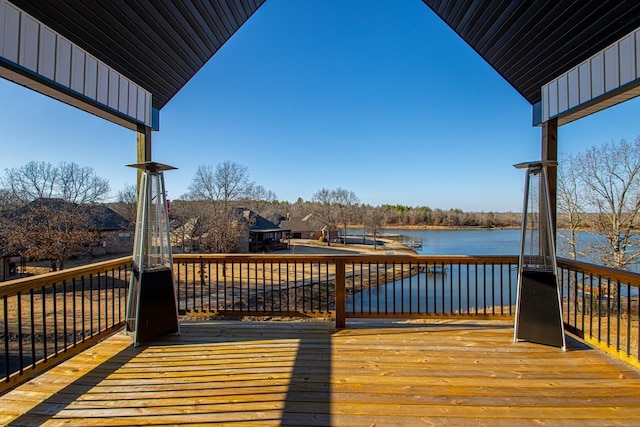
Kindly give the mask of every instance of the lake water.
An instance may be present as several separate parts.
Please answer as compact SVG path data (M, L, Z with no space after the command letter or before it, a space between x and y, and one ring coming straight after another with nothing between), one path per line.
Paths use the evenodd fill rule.
M413 241L422 243L422 248L415 249L417 253L423 255L519 255L521 234L521 229L445 229L441 230L409 229L386 229L380 233L382 238L384 234L399 236L392 238L408 244ZM586 247L598 243L603 243L604 239L596 234L588 232L578 232L578 250L584 251ZM558 257L569 257L563 237L559 237L557 253ZM362 230L352 229L348 231L350 235L362 235ZM594 258L585 258L581 261L595 262ZM561 236L563 231L558 231Z
M431 255L515 255L519 254L520 238L520 230L489 229L467 230L425 230L403 229L386 229L384 233L401 235L398 239L404 243L408 243L412 241L422 242L422 248L415 249L418 254Z
M443 273L435 274L421 273L409 279L404 279L355 294L347 299L347 310L351 312L385 311L424 312L464 312L485 307L514 303L517 290L517 266L505 267L500 271L482 267L472 268L470 276L466 266L455 266ZM432 255L518 255L520 250L521 229L424 230L420 229L385 229L382 234L396 235L392 238L408 244L413 241L422 243L422 247L416 249L417 254ZM581 232L578 239L582 248L601 241L602 237L591 233ZM566 250L561 243L557 256L567 256ZM361 235L362 231L351 229L349 235ZM594 262L593 258L582 261Z

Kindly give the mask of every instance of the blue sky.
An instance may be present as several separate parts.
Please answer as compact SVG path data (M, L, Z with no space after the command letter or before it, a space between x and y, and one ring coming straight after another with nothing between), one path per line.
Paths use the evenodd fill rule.
M160 132L153 133L153 159L180 168L165 175L170 199L184 194L198 165L233 161L247 166L251 180L274 192L280 200L310 199L318 189L343 187L356 193L362 202L377 205L385 203L471 211L517 211L521 210L524 173L511 165L540 158L540 129L531 126L531 106L468 46L420 1L352 0L269 0L161 111ZM0 170L20 166L31 160L52 162L71 161L94 168L99 175L109 179L113 195L126 184L135 182L135 172L122 165L135 161L135 133L21 87L0 78ZM639 103L636 99L559 129L560 151L579 152L590 146L624 138L632 140L640 135Z

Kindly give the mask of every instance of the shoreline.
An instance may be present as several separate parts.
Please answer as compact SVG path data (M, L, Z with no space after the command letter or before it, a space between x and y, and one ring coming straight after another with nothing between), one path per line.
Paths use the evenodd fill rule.
M323 242L317 240L305 239L292 239L289 250L279 251L274 253L307 254L346 254L351 253L364 254L374 254L387 255L398 254L417 255L416 251L395 240L382 237L378 237L377 240L382 241L384 245L378 245L376 250L372 244L363 244L353 243L349 244L339 243L334 243L330 246Z
M397 226L388 226L380 227L379 230L400 230L404 229L409 230L501 230L520 229L520 227L512 226L489 227L479 226L454 226L432 225L399 225ZM347 230L360 230L364 228L362 225L354 225L347 227ZM344 229L339 229L340 232Z

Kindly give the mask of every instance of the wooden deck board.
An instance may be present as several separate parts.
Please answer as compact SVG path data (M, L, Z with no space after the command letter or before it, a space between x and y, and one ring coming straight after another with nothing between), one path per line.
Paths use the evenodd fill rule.
M524 342L512 343L512 325L498 322L472 322L467 320L422 324L376 321L350 321L348 329L336 331L331 323L283 322L198 322L182 324L182 336L172 336L144 347L132 348L129 337L118 334L1 397L0 402L0 425L193 425L215 423L222 425L427 425L640 425L640 371L571 339L569 351Z

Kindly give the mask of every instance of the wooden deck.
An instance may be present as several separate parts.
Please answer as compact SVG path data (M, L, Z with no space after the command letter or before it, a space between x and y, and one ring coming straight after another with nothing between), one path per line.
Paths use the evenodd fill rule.
M349 322L349 329L336 331L331 323L253 322L198 322L182 324L182 334L144 347L132 348L129 337L119 334L0 397L0 425L188 425L218 423L232 425L360 426L407 425L581 425L640 425L640 372L569 338L569 351L527 343L512 343L512 324L483 321L442 321L436 324L398 323L362 320Z

